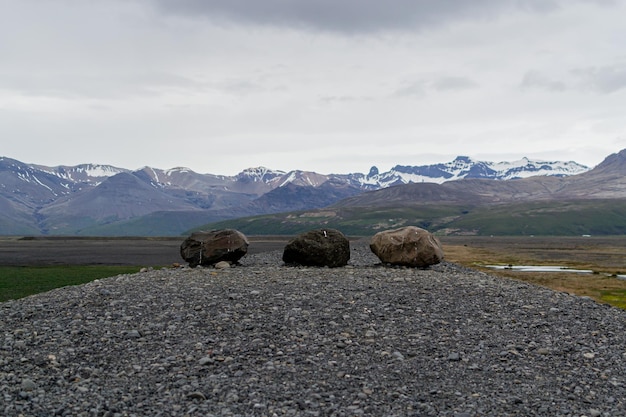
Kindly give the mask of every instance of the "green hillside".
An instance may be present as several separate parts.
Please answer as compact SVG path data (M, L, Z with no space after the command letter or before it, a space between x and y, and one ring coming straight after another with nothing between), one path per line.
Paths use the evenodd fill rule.
M477 209L466 215L451 222L449 227L467 231L475 230L481 235L560 235L560 236L589 234L594 235L615 235L626 234L626 200L584 200L582 201L557 201L488 206Z
M441 205L428 204L405 207L347 207L295 212L249 217L205 224L192 230L235 228L248 235L296 234L313 228L324 227L335 228L349 235L371 235L381 230L411 225L415 225L442 235L468 234L483 235L581 235L585 234L600 235L613 235L626 234L626 200L583 200L579 201L553 201L479 206Z

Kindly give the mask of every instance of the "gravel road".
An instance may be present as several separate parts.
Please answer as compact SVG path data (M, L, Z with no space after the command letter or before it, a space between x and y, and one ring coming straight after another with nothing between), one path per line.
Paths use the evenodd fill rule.
M0 305L0 416L499 416L626 416L626 312L583 298L493 276L445 262L426 270L382 267L364 244L355 244L349 266L335 269L283 267L279 251L247 255L239 266L224 270L205 268L164 269L108 278L79 286L63 288Z

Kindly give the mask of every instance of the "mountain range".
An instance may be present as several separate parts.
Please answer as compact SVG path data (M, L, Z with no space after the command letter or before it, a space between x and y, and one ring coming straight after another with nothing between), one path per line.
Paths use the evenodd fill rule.
M198 225L227 219L274 213L317 209L381 191L412 184L427 187L441 187L460 196L468 191L467 181L480 181L484 198L497 199L498 192L487 190L539 177L536 187L549 187L563 179L578 177L602 169L602 164L592 170L575 162L535 161L525 158L519 161L491 163L460 156L450 162L421 166L396 166L382 174L375 166L366 174L359 173L322 175L318 173L298 170L286 172L260 167L247 169L234 176L198 173L186 168L159 169L148 167L133 171L108 165L87 164L51 167L26 163L0 156L0 234L7 235L178 235Z
M626 149L609 156L595 168L576 175L566 176L536 176L520 179L500 181L485 179L468 178L442 183L412 183L361 193L320 209L281 213L223 221L201 226L213 228L234 227L248 234L295 234L321 225L338 229L347 234L368 236L381 230L410 225L420 226L440 235L617 235L626 234Z

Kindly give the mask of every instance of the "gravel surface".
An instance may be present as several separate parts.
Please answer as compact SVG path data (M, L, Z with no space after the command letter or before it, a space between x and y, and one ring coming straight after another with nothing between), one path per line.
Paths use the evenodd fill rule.
M221 270L209 268L155 270L105 279L0 304L0 416L486 416L625 416L626 352L625 311L573 296L443 263L426 270L376 266L377 260L364 244L353 244L351 265L338 269L285 267L278 251L245 256L238 267Z

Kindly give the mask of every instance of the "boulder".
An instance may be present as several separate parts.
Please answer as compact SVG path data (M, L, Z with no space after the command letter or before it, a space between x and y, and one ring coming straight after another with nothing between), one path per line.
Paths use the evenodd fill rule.
M380 232L373 236L370 242L370 248L375 255L384 263L414 267L424 268L434 264L440 263L444 258L444 254L439 240L431 233L423 229L413 226L408 226L402 228Z
M245 235L236 230L230 229L222 229L220 230L194 232L181 244L180 251L181 256L191 267L195 267L199 265L210 266L222 261L233 263L238 262L247 252L249 243Z
M284 249L282 260L287 264L294 264L308 266L319 266L338 267L345 266L348 262L350 258L350 248L349 241L340 231L333 229L319 229L300 234L287 243Z

